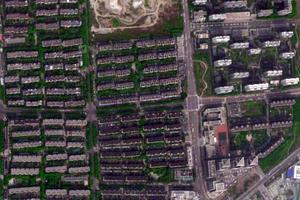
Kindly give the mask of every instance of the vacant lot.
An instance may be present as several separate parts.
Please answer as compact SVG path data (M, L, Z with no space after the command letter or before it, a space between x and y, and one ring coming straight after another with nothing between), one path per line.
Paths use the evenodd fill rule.
M101 34L105 34L114 32L118 30L119 31L148 28L152 27L160 23L160 21L167 21L170 16L180 16L181 6L180 1L176 0L153 0L141 1L137 0L129 1L107 0L90 0L94 20L93 21L92 32Z
M228 189L229 196L235 199L241 194L248 190L251 186L255 184L256 181L258 181L259 177L257 174L253 173L250 173L244 176L240 176L237 181L236 185L235 185Z

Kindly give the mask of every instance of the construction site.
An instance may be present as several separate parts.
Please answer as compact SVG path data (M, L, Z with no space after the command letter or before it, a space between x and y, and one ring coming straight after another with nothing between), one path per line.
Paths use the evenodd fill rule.
M113 32L117 30L144 28L151 27L158 23L160 17L162 12L173 7L172 0L89 0L92 8L94 19L93 21L92 32L98 34L104 34Z

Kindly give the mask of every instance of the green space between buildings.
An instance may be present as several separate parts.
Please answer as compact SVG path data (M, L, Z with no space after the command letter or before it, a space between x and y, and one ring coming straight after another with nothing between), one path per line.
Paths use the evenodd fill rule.
M244 116L249 117L261 116L264 115L266 109L265 104L263 101L250 101L246 102L243 102L241 105L241 109L244 114Z
M89 8L90 8L89 1L85 1L85 9L82 15L82 23L83 23L80 29L80 33L82 38L83 38L83 67L89 67L90 63L90 54L89 49L90 51L90 46L91 28L90 30L91 24L91 18Z
M173 181L174 181L174 170L168 167L161 167L159 168L155 168L149 169L149 174L153 174L151 175L156 176L158 177L157 181L163 183L169 183Z
M250 145L255 148L262 146L264 143L268 141L269 137L265 130L254 130L252 131L244 131L239 133L235 133L233 136L233 140L234 144L237 148L237 149L241 149L245 150L250 148Z
M198 95L201 95L202 92L205 87L204 85L205 85L204 81L206 82L207 86L206 90L203 93L203 95L208 95L206 96L212 95L212 83L211 79L212 69L209 54L207 53L202 53L198 52L194 54L193 59L194 62L193 62L195 78L197 91ZM205 73L205 69L204 68L201 64L201 62L202 62L206 63L208 67ZM205 74L203 77L204 72Z
M5 87L2 85L0 85L0 100L5 100Z

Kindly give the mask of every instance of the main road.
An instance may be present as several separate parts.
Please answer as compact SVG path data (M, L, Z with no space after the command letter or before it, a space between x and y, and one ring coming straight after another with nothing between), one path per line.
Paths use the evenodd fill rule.
M285 99L290 98L295 98L300 97L300 88L292 88L294 89L290 89L282 91L267 91L259 93L241 94L242 95L232 96L211 96L203 97L199 98L200 101L202 105L215 105L225 103L233 103L249 101L262 100L266 98L270 99L269 100L281 98Z
M276 19L272 20L260 19L254 19L244 20L242 21L238 19L235 21L214 22L208 22L194 23L194 22L190 24L191 26L191 31L204 30L220 30L220 28L240 29L245 28L254 28L252 29L258 28L271 27L275 27L286 26L292 24L296 25L300 25L300 18L291 19L287 19L285 18L283 19Z
M203 158L201 156L200 148L199 127L200 123L199 118L199 107L197 91L195 82L195 78L193 64L193 51L191 34L190 23L189 11L188 4L188 0L183 0L184 22L184 39L185 61L187 73L188 90L187 93L188 95L186 99L186 111L188 125L188 129L190 141L192 149L193 163L196 173L195 183L194 184L194 188L197 193L201 199L206 200L204 199L209 199L205 187L205 182L203 177L202 166L202 162Z

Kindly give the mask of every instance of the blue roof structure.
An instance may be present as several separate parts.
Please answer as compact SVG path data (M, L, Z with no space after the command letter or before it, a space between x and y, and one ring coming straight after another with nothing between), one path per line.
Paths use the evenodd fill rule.
M286 175L288 179L289 178L294 178L294 167L290 167L287 171Z

